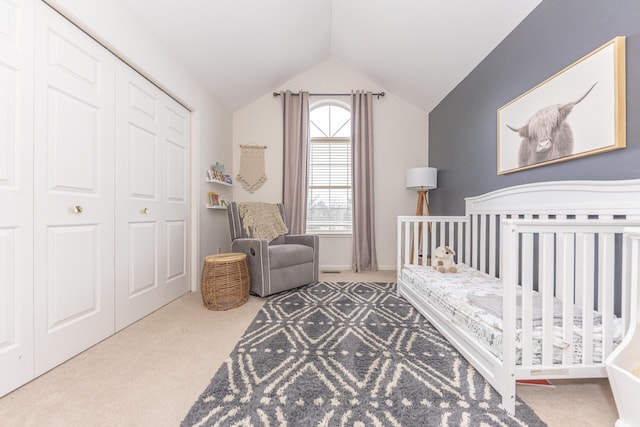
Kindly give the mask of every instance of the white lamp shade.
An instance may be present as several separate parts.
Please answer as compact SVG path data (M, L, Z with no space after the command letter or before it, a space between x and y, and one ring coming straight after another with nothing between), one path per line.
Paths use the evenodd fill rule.
M428 190L437 188L437 169L432 167L420 167L407 170L406 175L406 188L412 190Z

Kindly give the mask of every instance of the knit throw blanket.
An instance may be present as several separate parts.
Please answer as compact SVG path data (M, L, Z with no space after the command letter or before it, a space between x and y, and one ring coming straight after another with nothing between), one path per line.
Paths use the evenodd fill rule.
M264 239L271 241L277 237L286 234L288 230L282 219L277 204L257 202L240 202L238 205L238 211L243 223L244 229L247 235L256 238Z

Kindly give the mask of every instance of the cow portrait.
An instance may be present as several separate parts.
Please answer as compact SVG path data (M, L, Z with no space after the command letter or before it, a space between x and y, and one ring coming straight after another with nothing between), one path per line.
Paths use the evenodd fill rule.
M564 104L556 104L541 109L531 116L525 125L518 128L506 125L510 130L517 132L522 139L518 154L518 162L521 167L556 159L573 154L574 144L573 134L570 126L566 119L576 105L586 98L596 85L597 81L577 100Z

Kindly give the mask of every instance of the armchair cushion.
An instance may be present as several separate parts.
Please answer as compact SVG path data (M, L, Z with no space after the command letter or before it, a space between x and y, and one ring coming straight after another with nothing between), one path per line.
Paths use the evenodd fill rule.
M314 251L312 247L298 244L284 244L280 245L273 245L269 246L269 253L271 269L277 269L300 264L309 263L314 261Z

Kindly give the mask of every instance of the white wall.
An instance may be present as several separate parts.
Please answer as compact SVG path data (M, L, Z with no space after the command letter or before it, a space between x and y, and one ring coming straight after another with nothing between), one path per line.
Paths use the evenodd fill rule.
M227 219L224 211L207 210L204 206L207 191L211 190L204 181L205 172L212 162L221 161L230 166L232 159L231 144L232 120L231 113L222 107L204 86L185 69L145 27L144 25L129 8L118 0L46 0L53 6L81 27L85 27L102 42L106 42L109 48L140 70L148 77L192 110L192 203L194 207L192 219L197 225L199 239L192 241L192 257L196 262L192 272L192 291L197 285L196 281L201 268L202 258L206 255L215 253L217 248L228 249L230 245Z
M415 213L416 193L404 188L405 172L407 168L428 165L428 114L387 91L385 97L374 101L374 148L376 241L379 268L384 269L395 269L396 257L396 216ZM238 201L282 202L282 162L283 156L281 99L273 97L271 92L233 114L233 174L237 174L239 166L240 144L266 145L265 157L267 181L253 193L246 192L238 183L233 189L233 199ZM362 89L374 92L384 91L384 87L371 81L352 69L335 60L327 60L276 89L276 91L289 89L295 92L302 90L323 93L348 93L352 90ZM352 242L350 237L333 237L321 237L320 250L320 264L323 269L351 269ZM322 98L311 97L311 104ZM343 101L349 102L349 98L344 96Z

